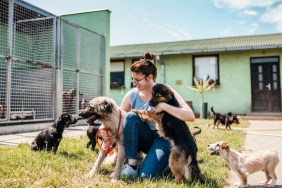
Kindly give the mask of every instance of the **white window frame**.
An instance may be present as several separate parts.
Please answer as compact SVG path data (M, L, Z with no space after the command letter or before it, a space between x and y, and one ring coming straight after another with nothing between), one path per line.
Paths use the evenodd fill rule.
M209 78L215 81L218 86L220 82L219 77L219 56L217 55L204 55L202 56L193 56L193 77L195 77L198 79L203 79L203 80L207 79L207 76L209 76Z
M110 83L110 88L113 89L120 89L125 87L125 61L123 60L111 60L110 65L110 76L111 74ZM116 73L120 75L122 77L117 80L113 80L112 76ZM117 75L114 76L118 77Z

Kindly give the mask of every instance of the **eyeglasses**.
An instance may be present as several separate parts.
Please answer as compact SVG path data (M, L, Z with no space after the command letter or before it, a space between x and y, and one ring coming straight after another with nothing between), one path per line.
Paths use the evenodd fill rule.
M141 79L132 79L131 77L131 82L136 85L139 85L139 82L145 79L147 77L145 76Z

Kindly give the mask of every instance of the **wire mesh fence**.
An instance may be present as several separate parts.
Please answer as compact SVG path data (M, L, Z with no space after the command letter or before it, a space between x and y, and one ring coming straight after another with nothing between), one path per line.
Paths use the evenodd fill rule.
M57 116L56 112L68 112L77 116L80 109L84 107L91 98L102 95L103 91L102 85L103 75L103 56L104 52L103 45L104 40L103 36L46 12L22 1L18 0L0 0L0 125L10 123L52 120ZM56 76L56 71L62 71L62 78ZM60 28L57 28L57 21L61 22ZM58 89L57 85L61 85L63 87ZM61 55L56 57L57 53ZM55 108L63 108L59 110ZM56 97L59 95L63 97Z
M95 97L102 95L102 85L103 73L102 75L103 68L102 64L103 60L102 53L103 38L95 33L86 29L80 27L74 24L62 20L62 30L63 36L61 41L62 45L62 53L63 77L63 102L62 111L77 115L80 109L85 108L90 100Z

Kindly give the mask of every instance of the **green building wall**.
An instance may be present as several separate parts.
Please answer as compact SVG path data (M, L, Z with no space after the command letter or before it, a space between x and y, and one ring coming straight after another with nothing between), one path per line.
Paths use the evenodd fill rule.
M279 56L281 60L282 51L278 49L263 49L261 50L235 51L217 53L219 54L219 69L220 85L216 86L214 92L213 90L209 91L205 94L205 100L208 104L209 110L212 105L216 112L228 113L230 111L237 114L247 114L251 112L252 97L251 94L251 71L250 58L253 57ZM161 82L161 62L164 62L165 66L165 83L177 91L187 101L192 101L193 108L196 114L198 114L201 102L201 96L187 87L192 85L192 77L193 73L192 68L192 54L180 54L181 55L161 55L160 59L157 63L158 71L158 75L157 82ZM125 58L125 89L111 89L110 96L120 105L124 95L130 90L130 72L131 58ZM282 72L281 63L280 64L280 73ZM281 76L280 74L280 83L282 83ZM201 54L193 54L194 55L203 55Z

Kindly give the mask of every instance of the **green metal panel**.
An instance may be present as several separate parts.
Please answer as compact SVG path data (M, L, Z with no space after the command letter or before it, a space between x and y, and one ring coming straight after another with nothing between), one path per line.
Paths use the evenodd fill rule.
M78 13L66 15L63 15L62 17L74 23L78 24L83 27L95 32L103 36L105 40L104 49L103 49L105 53L104 56L104 87L104 93L105 95L109 95L110 91L110 56L109 52L110 50L110 11L108 10L102 10L98 11L94 11Z

